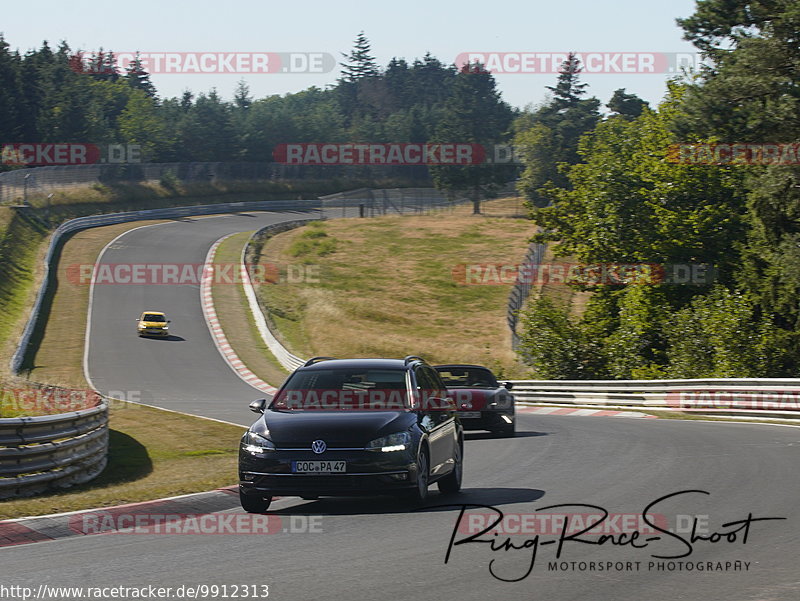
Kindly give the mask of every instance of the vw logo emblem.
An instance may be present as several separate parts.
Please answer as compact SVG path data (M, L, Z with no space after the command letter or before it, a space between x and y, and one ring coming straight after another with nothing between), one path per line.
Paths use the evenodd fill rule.
M327 448L327 444L322 440L316 440L312 442L311 448L313 452L317 454L322 454Z

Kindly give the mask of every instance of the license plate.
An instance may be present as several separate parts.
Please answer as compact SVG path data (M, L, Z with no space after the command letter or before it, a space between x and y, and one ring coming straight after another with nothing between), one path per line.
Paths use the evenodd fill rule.
M340 461L312 460L314 461L292 461L292 473L346 473L346 461Z
M458 416L461 418L480 418L482 414L478 411L460 411L462 412L458 412Z

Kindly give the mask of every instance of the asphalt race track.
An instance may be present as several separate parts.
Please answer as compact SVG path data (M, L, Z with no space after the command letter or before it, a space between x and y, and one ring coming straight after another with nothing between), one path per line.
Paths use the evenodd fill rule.
M104 393L165 408L248 425L254 416L247 408L247 401L264 397L264 393L252 387L239 378L218 352L203 317L198 283L147 285L146 284L95 285L92 298L91 321L86 370L95 388ZM228 215L210 218L194 218L131 230L114 241L104 252L100 262L112 265L175 264L203 265L210 247L215 241L229 233L254 230L281 221L316 216L316 212L269 213L260 212ZM169 339L138 338L135 321L144 310L164 311L171 321Z
M516 439L496 439L482 433L467 433L463 493L442 497L433 487L427 505L411 513L398 501L384 498L303 500L289 497L274 502L270 513L279 521L276 534L195 535L114 534L71 538L0 550L4 582L25 586L126 586L269 585L269 599L300 601L406 599L456 600L715 601L799 600L800 510L800 429L765 425L592 417L520 415ZM99 390L141 391L141 402L243 424L253 421L246 403L261 394L241 381L219 355L202 318L198 288L190 286L95 286L87 370ZM649 512L680 528L675 536L643 527L640 539L615 537L601 546L566 539L556 560L559 530L551 527L539 535L535 565L530 566L537 540L534 529L508 537L515 548L502 547L505 535L492 542L455 545L445 565L449 544L467 538L466 528L453 533L462 503L492 506L506 514L527 514L530 521L547 505L590 504L596 508L566 507L551 512L596 515L600 508L636 519L651 501L688 490L703 491L677 495L654 506ZM184 262L201 264L210 245L228 232L251 230L297 214L253 213L183 221L134 230L117 240L102 257L108 263ZM137 339L134 320L144 308L167 311L176 340ZM677 538L690 539L690 517L702 516L698 533L717 541L697 540L691 547ZM744 519L782 517L786 520L752 521L745 542Z

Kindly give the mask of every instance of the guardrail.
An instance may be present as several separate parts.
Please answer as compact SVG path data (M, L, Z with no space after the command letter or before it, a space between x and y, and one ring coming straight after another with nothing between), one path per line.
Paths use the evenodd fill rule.
M293 371L304 364L305 360L291 353L276 337L270 328L266 318L268 311L262 307L251 281L247 266L255 261L249 259L247 255L252 243L256 237L262 238L302 226L315 219L301 219L269 225L254 233L242 250L241 265L241 275L244 292L248 302L249 308L261 337L269 349L283 367L289 371Z
M659 407L716 414L763 415L800 419L800 379L749 378L745 379L685 379L663 380L512 380L514 397L519 401L537 403L552 403L582 405Z
M86 482L99 475L106 465L108 444L108 403L103 399L99 406L68 413L36 417L0 418L0 499L34 495L48 490Z
M169 219L229 212L289 210L313 210L319 208L320 202L316 200L294 200L292 201L269 201L228 203L144 210L131 212L108 214L77 218L63 223L53 232L44 261L45 269L43 282L36 297L30 317L24 329L19 343L10 363L12 372L16 374L20 372L33 333L39 321L41 308L48 288L51 282L51 265L54 254L64 236L85 229L147 219Z

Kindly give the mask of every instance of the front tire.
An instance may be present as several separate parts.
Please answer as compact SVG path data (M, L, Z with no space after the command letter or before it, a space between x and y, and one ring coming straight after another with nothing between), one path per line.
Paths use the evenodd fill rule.
M408 492L408 500L413 503L421 503L427 498L430 474L429 473L429 462L427 450L423 448L420 452L417 461L417 468L416 487Z
M267 511L272 501L272 497L270 496L263 497L256 495L250 495L246 494L240 490L240 504L245 511L249 513L263 513Z
M453 494L457 493L461 490L463 473L463 444L460 440L456 445L455 462L453 471L437 483L440 492L444 494Z

